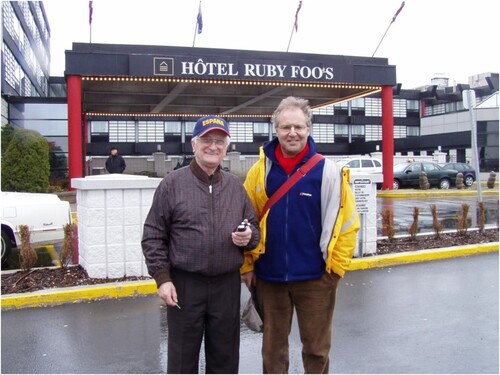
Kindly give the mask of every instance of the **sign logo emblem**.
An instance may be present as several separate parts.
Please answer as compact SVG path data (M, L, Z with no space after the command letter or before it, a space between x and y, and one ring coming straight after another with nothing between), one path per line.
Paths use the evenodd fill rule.
M173 76L174 74L174 59L172 58L160 57L154 57L154 75L157 76Z

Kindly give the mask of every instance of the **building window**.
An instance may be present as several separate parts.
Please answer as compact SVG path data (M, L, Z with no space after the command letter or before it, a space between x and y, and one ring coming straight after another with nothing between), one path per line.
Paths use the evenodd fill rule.
M181 135L181 122L175 121L177 122L172 122L168 121L170 122L165 122L165 126L164 130L165 134L172 135Z
M446 110L445 105L446 104L437 104L439 105L435 105L426 107L426 115L431 116L429 115L433 115L444 114Z
M313 115L333 115L334 113L334 109L333 105L329 105L327 106L326 106L315 109L312 111Z
M164 141L167 142L173 142L180 143L182 140L182 123L179 121L166 121L164 124Z
M364 98L356 98L351 101L351 108L356 109L364 109L365 107L365 105Z
M351 143L362 142L366 141L365 140L365 126L363 125L351 125Z
M396 117L407 117L406 100L404 99L393 99L393 116Z
M335 134L334 138L336 143L348 143L349 141L349 126L344 124L335 124Z
M5 68L5 78L6 82L20 94L21 87L20 86L20 81L21 69L18 63L10 49L3 43L3 61L5 65L4 70Z
M269 140L269 132L270 124L268 123L253 123L253 133L254 131L253 137L253 141L256 142L261 143L265 142Z
M406 126L394 126L394 138L406 138Z
M409 112L419 112L420 108L420 102L417 100L406 100L406 105L408 113Z
M407 136L407 137L418 136L420 136L420 128L416 126L408 126L407 128L406 126Z
M134 143L136 142L135 125L135 121L109 121L109 142L129 142Z
M317 123L313 123L312 130L311 134L316 143L335 143L335 135L334 124Z
M366 141L378 141L382 139L382 126L380 125L366 125L365 128L365 137Z
M229 125L231 137L231 142L236 143L253 143L253 131L254 127L252 122L230 122Z
M90 125L91 130L91 134L107 134L108 132L108 121L92 121Z
M138 121L138 142L164 142L164 125L163 121Z
M253 125L255 134L264 134L268 135L269 133L269 123L254 123Z
M381 117L382 115L381 99L377 98L365 98L365 115L368 117Z

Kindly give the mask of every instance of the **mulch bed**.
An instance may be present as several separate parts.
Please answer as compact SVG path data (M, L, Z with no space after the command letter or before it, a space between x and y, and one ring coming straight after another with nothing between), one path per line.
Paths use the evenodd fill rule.
M377 240L377 252L373 255L378 255L412 251L428 249L432 249L473 244L479 244L499 241L499 235L498 228L493 229L488 229L481 233L477 230L473 231L467 231L464 235L460 235L456 232L446 233L440 233L439 239L434 235L417 236L415 240L413 240L409 237L402 237L394 238L391 240L387 239Z
M53 288L77 286L82 285L92 285L116 282L140 280L151 280L147 277L97 278L90 278L85 270L80 266L71 266L63 268L35 268L28 272L24 271L18 271L14 273L5 273L1 275L1 295L17 293L22 293ZM499 242L499 237L498 228L486 230L483 234L478 231L468 231L464 236L457 233L441 233L438 239L434 235L418 236L416 240L412 241L409 237L398 237L391 240L387 239L382 239L377 241L377 253L373 255L378 255L427 249L431 249L472 244L478 244L492 242Z
M23 293L54 288L78 286L81 285L92 285L126 281L145 280L149 280L149 277L140 277L104 278L90 278L84 268L79 265L77 266L70 266L63 268L33 268L30 272L22 271L18 271L14 273L6 273L1 275L1 294Z

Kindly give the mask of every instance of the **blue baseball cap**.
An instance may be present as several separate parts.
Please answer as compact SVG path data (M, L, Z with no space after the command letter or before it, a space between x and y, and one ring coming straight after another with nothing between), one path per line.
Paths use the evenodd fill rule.
M230 137L229 128L227 122L223 119L217 116L213 115L208 115L210 116L205 116L199 119L196 124L193 130L192 134L193 138L198 136L199 137L204 135L211 131L215 130L219 130L225 133Z

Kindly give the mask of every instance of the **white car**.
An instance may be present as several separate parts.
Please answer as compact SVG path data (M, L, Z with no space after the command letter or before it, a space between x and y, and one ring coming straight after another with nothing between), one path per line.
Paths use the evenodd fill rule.
M361 157L356 157L338 160L336 164L341 168L345 166L348 166L351 172L355 174L357 173L376 174L374 173L382 174L382 163L380 160L366 156L359 156Z
M30 228L32 245L39 246L46 244L51 244L63 241L64 237L64 226L72 222L71 210L69 202L63 201L55 194L32 193L2 192L1 211L1 233L2 237L1 258L2 266L8 260L12 248L20 245L20 241L18 225L26 225Z

